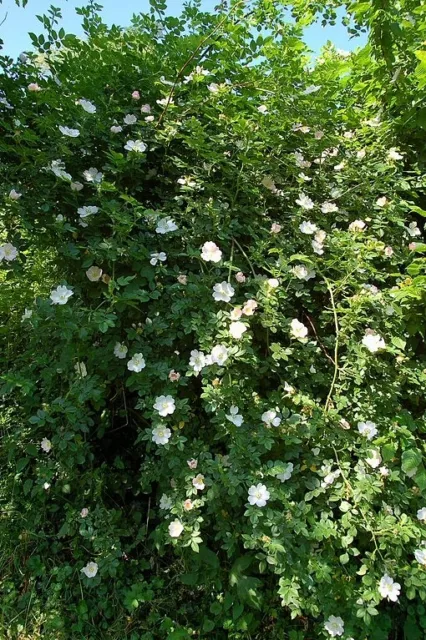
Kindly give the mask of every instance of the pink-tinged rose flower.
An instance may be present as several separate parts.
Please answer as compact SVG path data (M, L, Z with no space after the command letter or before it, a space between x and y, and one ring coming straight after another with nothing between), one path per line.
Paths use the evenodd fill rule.
M36 83L30 83L28 86L28 90L34 92L38 92L42 90L40 86Z
M171 370L168 376L170 381L172 382L176 382L181 378L180 373L176 372L175 370Z
M151 111L151 108L149 104L143 104L141 108L141 113L148 113L148 115Z
M181 274L177 277L177 280L180 284L185 285L187 284L187 275Z
M271 233L272 233L276 234L280 232L282 228L280 224L275 222L271 224Z
M391 257L393 255L394 251L392 247L388 246L387 246L384 251L385 256L387 257Z
M189 499L188 499L184 501L183 506L185 510L185 511L189 511L193 509L194 507L193 502Z
M137 100L141 99L140 98L140 94L139 91L136 91L136 90L132 92L132 99Z
M187 460L187 465L188 463L189 468L193 470L197 468L198 464L198 460L196 459L189 459L191 460Z
M242 273L244 272L238 272L235 277L236 281L239 283L244 283L246 280L246 276Z
M80 513L80 515L82 518L86 518L88 516L89 510L88 508L83 508Z
M415 251L417 246L417 243L415 242L411 242L408 246L408 247L411 251Z

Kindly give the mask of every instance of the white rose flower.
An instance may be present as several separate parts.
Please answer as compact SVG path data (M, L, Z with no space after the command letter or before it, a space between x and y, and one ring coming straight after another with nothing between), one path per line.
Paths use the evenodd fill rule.
M18 192L14 189L12 189L9 193L9 197L10 199L15 201L21 198L22 194Z
M376 205L381 207L385 207L388 203L388 201L386 197L384 195L383 197L379 197L376 201Z
M212 348L211 357L212 363L216 364L220 366L223 366L227 360L229 356L227 346L219 344Z
M153 406L154 409L158 412L160 416L164 417L170 414L173 414L175 410L175 401L173 397L169 395L166 396L162 395L157 397Z
M97 574L98 570L98 566L97 563L93 562L89 562L85 567L81 569L81 572L85 574L87 578L94 578Z
M86 180L88 182L92 182L96 184L98 184L102 181L103 175L102 173L98 171L94 166L83 172L83 176Z
M279 426L281 422L281 418L280 418L275 410L268 410L262 414L261 419L266 425L267 427L271 427L272 426L277 427Z
M146 364L145 360L142 353L137 353L128 361L127 366L127 367L129 371L138 372L142 371L145 368Z
M291 478L292 473L294 469L294 467L293 463L289 462L290 463L287 463L285 471L281 473L276 476L281 482L284 482Z
M91 102L85 99L80 99L79 101L78 99L78 104L88 113L93 115L96 111L96 106Z
M243 424L244 420L242 415L239 414L239 409L238 407L234 405L230 407L229 412L225 417L232 423L236 426L239 427Z
M389 149L387 156L389 160L402 160L403 158L403 154L399 153L395 147L391 147L393 148Z
M151 111L151 106L149 104L145 104L141 106L141 113L148 113L148 115Z
M218 246L213 242L209 241L205 242L202 248L201 257L204 261L208 262L210 261L216 263L220 262L222 258L222 253Z
M326 622L324 623L324 627L327 632L333 637L342 636L344 632L344 623L343 618L330 615Z
M213 288L213 292L212 295L215 301L220 301L229 302L234 294L235 292L234 288L230 284L225 281L215 284Z
M278 288L279 284L279 280L275 278L271 278L266 280L266 282L269 287L273 289Z
M152 440L155 444L159 445L163 445L167 444L171 436L171 430L164 426L160 425L152 429Z
M133 152L139 153L143 153L146 151L147 147L145 143L143 141L138 139L139 140L128 140L124 146L124 149Z
M214 83L212 83L208 85L207 88L211 93L216 93L218 92L220 88L218 84Z
M417 518L419 521L426 522L426 507L423 507L417 511Z
M169 233L174 231L178 229L177 225L176 224L170 217L165 217L167 218L159 219L157 222L157 226L155 230L157 234L161 234L161 235Z
M381 476L385 477L389 476L390 472L388 468L386 466L382 466L379 468L379 472Z
M170 523L168 528L169 534L170 536L174 538L178 538L181 534L183 532L184 528L181 522L177 519L176 519Z
M190 355L189 366L198 374L206 365L206 358L204 353L197 350L191 350Z
M297 204L302 208L306 210L310 210L314 208L314 202L306 195L307 194L301 193L296 201Z
M161 497L159 505L160 509L165 510L170 510L173 506L173 502L171 498L165 494L164 493Z
M389 601L396 602L398 601L398 597L400 594L401 589L401 585L393 580L388 574L384 574L379 583L378 589L381 596Z
M321 210L324 214L337 212L338 208L336 204L326 201L321 206Z
M365 459L366 463L374 469L375 469L380 466L382 462L382 458L379 451L377 450L370 450L369 453L369 457Z
M229 331L230 335L235 339L241 339L243 335L247 330L247 326L243 323L238 321L237 322L233 322L230 324Z
M358 432L369 440L371 440L377 435L378 431L377 426L374 422L370 421L365 421L367 422L358 422Z
M117 342L114 347L114 348L113 352L116 357L120 359L124 359L126 356L128 351L128 347L122 343L118 342Z
M152 266L156 266L158 262L164 262L167 260L167 256L165 252L160 252L158 253L151 253L150 259L150 263Z
M87 508L82 508L80 512L80 516L83 518L85 518L87 517L89 513L89 509Z
M10 243L6 243L0 246L0 263L3 259L9 262L15 260L18 255L18 251L16 247L15 247Z
M72 191L77 191L77 192L82 190L84 186L83 184L77 181L75 182L71 182L70 187Z
M132 125L136 123L137 122L137 118L136 116L131 114L127 114L123 119L124 124L128 125Z
M90 206L85 206L78 208L77 212L82 219L98 213L99 209L97 206L88 205Z
M348 230L352 232L361 232L365 229L366 225L366 223L362 220L356 220L349 224Z
M324 251L323 244L320 242L316 240L313 240L311 244L313 249L315 253L319 255L323 255Z
M410 223L406 229L408 233L411 237L416 237L420 235L421 235L421 231L418 227L417 224L418 223L414 221Z
M322 488L326 488L332 485L336 479L340 476L340 470L338 469L334 471L331 471L329 466L328 468L328 472L324 477L323 481L321 482L321 486ZM327 467L325 470L324 467L321 469L327 471Z
M117 125L113 125L110 127L110 131L113 133L119 133L123 130L122 126Z
M242 309L238 307L235 307L230 313L230 319L233 321L239 320L241 318L242 314Z
M424 566L426 566L426 548L421 548L423 549L418 549L414 551L414 556L418 563Z
M52 444L50 440L46 438L43 438L41 441L40 446L43 451L47 453L49 453L50 452L52 448Z
M103 272L102 269L96 266L92 266L86 271L86 275L90 282L95 282L99 281L101 277Z
M75 138L79 136L81 132L77 129L73 129L65 126L59 125L59 129L62 134L69 137Z
M257 109L258 112L262 114L266 114L268 113L268 109L266 105L260 105Z
M297 319L293 319L290 324L292 336L297 339L305 339L308 333L308 328L302 323Z
M251 486L248 491L248 501L251 505L255 505L259 507L265 506L270 497L270 493L267 489L265 485L259 483L259 484Z
M50 297L52 304L65 305L73 294L72 290L63 285L62 285L51 291Z
M308 168L310 167L312 163L308 161L305 160L303 155L299 152L297 150L294 154L296 166L300 168Z
M386 348L386 344L384 340L381 335L371 330L367 330L362 340L362 344L372 353L375 353Z
M204 476L201 474L199 474L193 478L192 483L193 485L196 489L201 491L202 490L205 488L205 484L204 480L205 480Z
M251 299L244 304L243 310L242 308L242 313L247 316L252 316L258 306L258 304L255 300Z
M292 273L299 279L306 281L308 281L308 280L316 277L316 272L312 269L309 267L304 266L306 265L295 265L292 269Z
M303 221L299 226L299 230L304 234L311 235L315 233L318 229L317 225L309 221Z

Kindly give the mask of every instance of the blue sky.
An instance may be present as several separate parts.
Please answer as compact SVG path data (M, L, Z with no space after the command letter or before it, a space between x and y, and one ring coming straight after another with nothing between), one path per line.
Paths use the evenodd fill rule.
M75 7L84 6L84 0L29 0L26 9L17 7L14 0L4 0L0 7L0 23L7 12L7 17L0 29L0 38L4 40L4 48L3 53L15 57L24 50L30 48L29 32L42 33L42 26L35 16L45 13L51 4L61 7L63 18L63 26L66 32L78 34L82 33L80 26L80 17L75 14ZM324 28L319 24L310 27L306 30L305 41L316 54L329 39L339 48L352 50L365 42L365 37L350 40L345 28L340 25ZM149 10L149 0L102 0L98 1L104 8L102 13L104 21L108 24L114 23L124 26L128 25L133 14ZM175 15L179 14L184 0L168 0L168 13ZM203 10L212 10L219 0L203 0Z

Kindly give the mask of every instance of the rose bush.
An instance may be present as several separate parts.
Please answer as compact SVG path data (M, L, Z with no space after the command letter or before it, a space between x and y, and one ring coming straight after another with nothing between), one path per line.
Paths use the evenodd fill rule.
M370 46L350 55L328 46L314 64L302 39L303 21L289 22L282 3L260 0L234 3L209 15L190 5L179 18L165 17L162 2L152 2L152 13L135 17L129 30L103 25L95 2L80 10L86 37L80 40L58 28L58 9L43 17L45 35L31 35L35 49L14 60L2 57L2 215L0 224L4 371L2 378L2 631L5 637L171 639L195 637L246 638L423 638L426 627L426 470L423 464L425 421L424 296L426 287L423 235L424 163L413 138L405 142L379 82L381 63ZM408 53L405 73L421 79Z

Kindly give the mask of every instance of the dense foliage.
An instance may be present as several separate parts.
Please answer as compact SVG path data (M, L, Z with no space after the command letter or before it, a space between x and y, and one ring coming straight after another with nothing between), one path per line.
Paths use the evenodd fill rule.
M375 2L348 3L346 17L351 31L369 28L369 45L351 54L328 45L314 63L302 39L304 26L320 12L326 22L336 18L335 3L294 3L292 20L281 1L225 2L211 15L192 2L179 18L166 17L162 1L153 1L151 14L135 16L131 29L104 26L94 1L81 10L85 39L64 33L57 8L42 17L44 35L31 34L34 49L15 60L2 56L0 273L3 357L1 479L1 636L6 638L172 640L199 637L221 638L357 639L424 638L426 626L426 525L424 300L426 291L424 225L426 56L424 6L412 0L399 4L399 30L393 10L377 9Z

